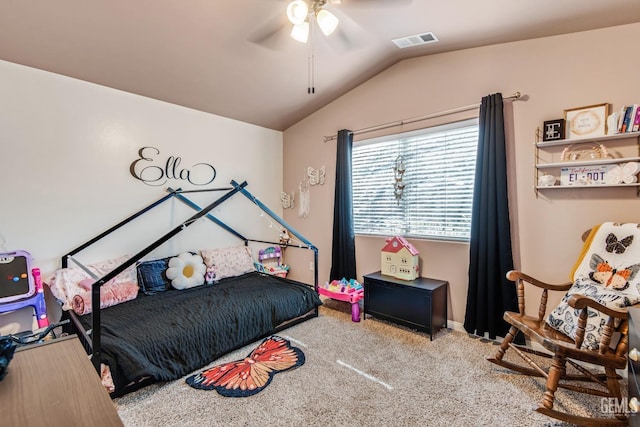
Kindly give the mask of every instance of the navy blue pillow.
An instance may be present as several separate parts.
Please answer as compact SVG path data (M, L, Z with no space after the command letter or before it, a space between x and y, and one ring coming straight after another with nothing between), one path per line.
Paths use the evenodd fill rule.
M148 295L152 295L158 292L166 291L171 288L171 281L166 276L166 271L168 268L168 264L171 257L167 258L142 262L137 265L137 273L138 283L144 294Z

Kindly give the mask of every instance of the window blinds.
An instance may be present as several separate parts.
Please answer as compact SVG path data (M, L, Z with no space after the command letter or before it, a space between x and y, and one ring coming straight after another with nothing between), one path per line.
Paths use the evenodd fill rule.
M354 213L354 225L356 234L391 235L465 241L469 239L478 132L477 121L466 121L443 127L431 128L409 135L398 135L372 141L364 141L354 146L352 166ZM398 201L394 195L394 167L398 156L402 156L406 171L403 177L405 187L402 199Z

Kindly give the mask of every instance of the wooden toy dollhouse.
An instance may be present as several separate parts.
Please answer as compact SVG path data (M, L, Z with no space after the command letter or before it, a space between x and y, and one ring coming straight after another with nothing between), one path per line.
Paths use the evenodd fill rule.
M398 236L386 238L386 243L381 252L381 274L390 276L404 280L413 280L419 277L419 251L410 243L405 238Z

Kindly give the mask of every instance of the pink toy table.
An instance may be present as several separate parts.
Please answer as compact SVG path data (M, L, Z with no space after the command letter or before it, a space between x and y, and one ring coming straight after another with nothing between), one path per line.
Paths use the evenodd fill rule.
M360 322L360 311L359 302L364 296L364 288L358 289L351 292L339 292L331 291L325 288L319 287L318 290L319 294L323 295L336 300L345 301L351 303L352 307L352 322Z

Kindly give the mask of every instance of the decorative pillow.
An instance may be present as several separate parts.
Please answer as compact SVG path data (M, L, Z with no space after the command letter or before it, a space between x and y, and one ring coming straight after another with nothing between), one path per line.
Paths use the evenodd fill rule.
M228 277L232 277L242 275L255 270L254 262L251 255L251 250L246 246L238 246L233 247L214 249L205 249L200 251L207 268L208 275L211 275L216 281Z
M168 268L170 257L142 262L137 265L137 272L138 282L144 294L148 295L152 295L158 292L166 291L171 288L171 281L166 276L166 271Z
M79 284L82 280L93 278L79 267L70 267L68 268L60 269L55 272L47 279L46 283L50 289L54 297L62 303L62 310L71 310L73 297L84 290ZM130 255L123 256L88 265L86 267L98 277L103 277L129 259ZM113 279L112 283L117 284L132 282L137 284L136 272L135 265L132 265Z
M204 276L206 271L206 267L200 255L196 255L189 253L183 253L178 256L170 259L168 265L169 267L166 271L166 277L171 280L171 285L175 288L180 290L202 285L205 281Z
M640 225L633 223L622 224L609 222L594 227L586 240L581 253L572 273L573 285L556 309L551 312L546 320L549 325L575 340L580 311L570 307L567 302L568 296L574 294L588 296L607 307L619 310L640 302L640 264L636 262L640 257ZM609 317L589 308L583 348L598 349L603 328Z
M139 288L138 284L131 282L116 284L112 282L108 282L101 287L100 308L102 309L128 301L136 298L138 293ZM92 312L92 296L90 290L85 290L75 295L72 300L72 307L75 313L79 315L84 315Z
M595 282L587 278L579 278L573 285L556 308L548 315L546 322L553 328L575 340L578 327L578 320L581 310L572 308L567 302L569 296L575 294L588 296L604 306L618 310L625 308L638 302L640 299L613 289L608 289ZM588 317L582 348L594 350L598 349L603 330L609 316L601 313L599 311L587 308Z

